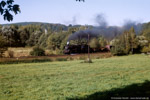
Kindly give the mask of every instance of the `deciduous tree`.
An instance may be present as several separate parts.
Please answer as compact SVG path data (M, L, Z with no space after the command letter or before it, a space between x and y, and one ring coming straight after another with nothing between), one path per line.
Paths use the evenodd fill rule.
M89 44L91 48L95 49L100 47L100 45L98 39L94 38L92 39L91 39Z
M16 14L18 14L20 11L21 13L20 8L18 4L14 4L14 0L1 0L0 3L0 14L3 16L4 20L11 21L13 20L13 13Z
M0 57L3 57L4 52L7 50L7 43L4 37L2 36L0 36Z

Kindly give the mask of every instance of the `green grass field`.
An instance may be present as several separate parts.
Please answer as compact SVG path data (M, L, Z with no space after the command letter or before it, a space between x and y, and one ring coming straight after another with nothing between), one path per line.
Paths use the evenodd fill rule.
M56 62L36 63L16 64L0 65L0 100L54 100L77 99L88 99L90 100L98 98L103 98L106 96L129 96L133 96L138 94L138 96L146 95L150 95L150 57L145 55L130 55L132 56L115 57L104 59L94 59L92 64L84 63L80 63L84 61L78 60L74 61ZM136 88L138 90L133 90Z

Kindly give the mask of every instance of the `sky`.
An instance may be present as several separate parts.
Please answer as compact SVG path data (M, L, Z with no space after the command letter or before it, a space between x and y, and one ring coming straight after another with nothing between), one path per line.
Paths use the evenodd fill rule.
M76 0L14 0L16 4L19 4L21 9L21 13L17 15L14 15L14 20L11 22L5 21L3 20L3 16L0 16L0 24L12 23L21 22L40 22L55 23L59 23L68 25L70 24L77 25L75 24L88 25L97 25L97 21L96 23L95 18L98 14L102 14L105 18L105 19L108 23L108 25L115 25L117 26L122 25L128 20L144 23L145 22L149 22L150 20L150 15L149 10L150 8L149 3L150 5L150 0L85 0L85 2L76 2Z

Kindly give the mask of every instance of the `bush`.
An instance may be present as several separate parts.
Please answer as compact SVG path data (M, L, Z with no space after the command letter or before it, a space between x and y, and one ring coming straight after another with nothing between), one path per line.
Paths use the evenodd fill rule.
M45 55L49 56L50 55L55 55L52 50L46 50L45 53Z
M14 52L10 50L8 50L8 56L11 58L15 57L14 56Z
M34 50L30 52L30 55L35 56L45 56L45 51L41 48L37 46L32 49Z
M0 58L4 56L4 52L7 51L7 47L3 47L5 48L0 48Z
M114 55L119 55L117 56L121 55L125 55L126 54L123 47L119 46L115 45L117 46L111 48L111 53Z
M146 53L150 52L150 48L145 46L146 47L143 47L141 51L142 53Z
M60 55L58 54L62 54L62 50L58 49L56 49L55 52L55 54Z
M100 45L97 39L95 38L93 38L90 42L89 44L91 48L95 49L100 47Z
M114 45L113 45L111 49L111 53L114 55L123 55L127 54L125 50L125 48L123 44L119 41L116 41Z

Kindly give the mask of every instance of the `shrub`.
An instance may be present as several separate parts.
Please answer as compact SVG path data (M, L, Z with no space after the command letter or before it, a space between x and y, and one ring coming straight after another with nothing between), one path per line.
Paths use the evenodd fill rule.
M10 50L8 50L8 56L11 58L15 57L14 56L14 52Z
M0 57L3 57L4 56L4 52L7 51L7 47L3 47L5 48L0 48Z
M32 49L34 50L29 53L33 56L45 56L45 51L41 48L37 46Z
M114 55L123 55L127 54L125 50L126 49L123 42L120 40L115 40L111 49L111 53Z
M45 55L49 56L50 55L55 55L52 50L46 50L45 53Z
M89 44L91 48L96 49L94 48L99 48L100 46L100 45L97 39L95 38L93 38L90 42Z
M145 46L146 47L142 47L144 48L140 51L143 53L145 53L150 52L150 48Z
M62 50L58 49L56 49L55 52L55 54L60 55L58 54L62 54Z
M126 54L123 46L119 45L115 45L115 46L111 48L111 53L114 55L125 55Z

